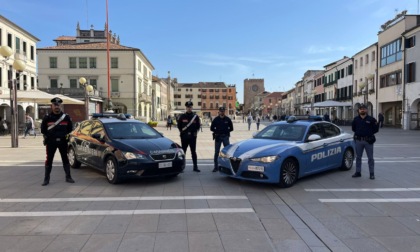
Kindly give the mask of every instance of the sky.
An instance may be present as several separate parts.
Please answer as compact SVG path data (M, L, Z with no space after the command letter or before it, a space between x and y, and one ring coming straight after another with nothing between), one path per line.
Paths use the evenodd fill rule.
M418 14L418 0L227 0L108 0L108 10L109 28L120 37L120 43L125 46L137 48L143 52L155 68L153 75L166 78L169 70L172 78L177 78L179 83L220 82L236 85L238 102L243 102L243 81L248 78L263 78L265 85L265 90L271 92L280 92L290 90L303 76L307 70L323 70L324 66L346 56L351 57L358 52L376 42L380 26L405 9L408 14ZM90 29L91 24L96 29L101 30L105 27L106 17L106 0L1 0L0 14L40 39L36 48L41 48L55 45L54 39L61 35L76 36L76 27L79 22L81 29Z

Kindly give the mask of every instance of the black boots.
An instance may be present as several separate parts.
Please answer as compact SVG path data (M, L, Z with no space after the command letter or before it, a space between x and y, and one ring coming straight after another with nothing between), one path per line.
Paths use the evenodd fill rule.
M64 170L66 175L66 179L65 181L69 183L75 183L75 181L71 178L70 171L70 165L68 164L63 166L64 168Z
M195 172L201 172L198 168L197 164L196 166L195 164L193 170Z
M42 186L45 186L49 184L50 176L51 171L52 167L45 166L45 173L44 180L42 184Z
M355 172L352 176L353 178L360 177L361 177L361 173L359 172ZM370 173L370 177L368 177L372 180L376 179L375 178L374 173Z
M212 171L212 172L216 172L220 170L218 168L214 168Z
M51 169L52 171L52 167L45 166L45 173L44 182L43 180L42 186L45 186L49 184ZM69 183L75 183L75 181L71 178L70 171L70 165L65 165L63 166L66 176L66 177L65 181Z

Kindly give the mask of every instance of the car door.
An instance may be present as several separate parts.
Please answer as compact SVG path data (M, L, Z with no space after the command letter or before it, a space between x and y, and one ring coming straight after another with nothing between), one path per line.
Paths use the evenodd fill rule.
M103 125L100 121L94 121L92 124L91 130L89 134L89 142L88 149L89 153L87 158L90 165L99 169L103 168L102 154L106 147L107 146L105 142L98 139L104 139L105 139L105 131ZM93 138L95 137L92 136L96 134L99 138Z
M323 121L322 126L324 130L324 134L326 141L325 151L327 152L328 158L328 164L326 168L331 169L331 168L335 168L341 165L342 159L343 154L345 150L342 147L344 139L342 138L340 129L335 125L331 123L324 122Z
M325 138L323 128L321 123L313 123L309 128L307 134L305 138L304 151L305 160L304 163L306 164L303 172L306 174L314 173L325 169L328 165L329 159L325 156L324 149L328 144L328 140ZM312 141L308 141L308 137L314 134L319 135L320 139Z
M78 160L87 163L87 149L86 145L88 144L89 134L89 133L91 129L91 121L83 121L80 126L80 128L75 139L75 150Z

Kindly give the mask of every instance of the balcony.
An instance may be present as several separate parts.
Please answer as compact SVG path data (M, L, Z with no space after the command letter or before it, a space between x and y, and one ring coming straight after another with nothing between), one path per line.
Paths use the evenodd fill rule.
M39 88L37 89L51 94L60 94L71 97L76 98L84 98L85 96L85 89L83 88ZM92 96L100 97L101 96L99 91L97 90L95 90L91 92L90 91L89 95Z
M142 94L139 94L139 101L142 102L148 103L152 103L152 99L151 95L148 95L144 93L140 93Z
M111 98L119 98L120 96L120 92L111 92Z

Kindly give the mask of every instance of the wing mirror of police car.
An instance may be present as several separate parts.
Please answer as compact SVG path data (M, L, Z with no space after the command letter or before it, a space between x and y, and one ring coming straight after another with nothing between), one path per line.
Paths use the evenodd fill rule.
M255 138L255 136L260 132L253 132L252 135L253 138Z
M319 140L321 139L321 136L317 134L311 134L308 138L308 140L309 142Z
M97 134L93 134L92 137L97 140L103 142L104 142L104 140L101 135L102 134L95 133Z

